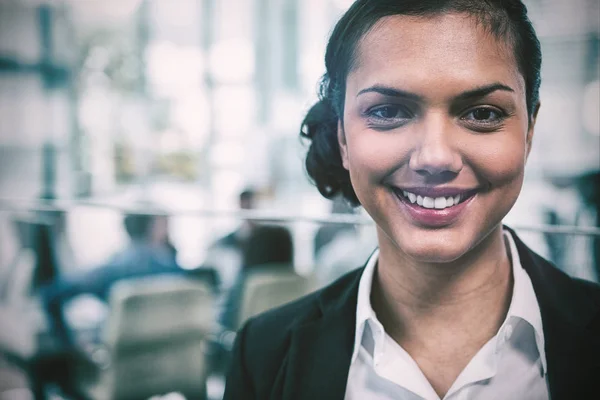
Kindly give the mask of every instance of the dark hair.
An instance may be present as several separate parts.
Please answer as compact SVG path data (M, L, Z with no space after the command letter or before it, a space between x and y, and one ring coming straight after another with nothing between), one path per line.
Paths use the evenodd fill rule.
M134 240L142 239L146 238L150 231L153 220L153 216L145 214L129 214L124 217L124 221L123 221L125 229L130 238Z
M292 236L286 227L265 225L254 228L244 246L243 251L243 264L245 268L250 267L268 264L291 264L293 260L293 249Z
M327 46L325 60L326 72L320 83L319 100L308 112L302 124L300 136L311 141L306 158L305 165L308 174L323 196L330 199L340 192L353 206L360 204L352 187L348 171L343 167L337 137L337 127L343 116L346 79L356 60L356 48L362 37L383 17L395 15L419 16L424 17L451 12L466 13L474 17L484 28L497 37L502 37L512 45L517 65L525 80L527 109L531 118L539 101L539 88L541 80L541 53L540 44L533 27L527 15L527 9L521 0L357 0L337 23L331 35Z
M244 189L239 195L239 197L240 201L244 201L253 200L256 194L256 192L252 189Z

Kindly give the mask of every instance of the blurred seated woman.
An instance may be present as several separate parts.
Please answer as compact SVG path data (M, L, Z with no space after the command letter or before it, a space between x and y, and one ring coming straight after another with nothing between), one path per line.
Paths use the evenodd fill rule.
M257 226L251 233L243 247L242 252L242 269L228 295L221 319L222 326L228 329L236 330L238 322L238 314L243 293L244 285L248 277L257 270L262 271L270 269L277 270L286 269L293 270L293 247L292 236L287 228L279 226L268 226Z
M262 273L269 270L275 271L288 270L293 270L293 247L292 236L287 228L278 226L257 225L252 230L242 248L242 269L238 274L231 288L227 293L219 318L219 323L224 334L237 330L240 323L242 300L248 278L255 273ZM214 345L211 368L215 371L223 371L230 358L228 346Z
M329 199L340 192L350 201L365 208L377 225L378 248L362 268L354 271L312 295L249 320L238 333L224 399L549 399L593 398L600 373L600 289L596 284L571 278L529 249L502 221L520 194L539 107L541 53L538 39L521 0L357 0L336 25L328 42L320 99L305 118L301 133L310 143L305 166L321 193Z

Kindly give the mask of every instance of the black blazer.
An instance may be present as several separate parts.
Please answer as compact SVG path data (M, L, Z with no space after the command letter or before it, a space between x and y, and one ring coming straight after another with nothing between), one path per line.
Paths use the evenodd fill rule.
M224 396L224 400L277 400L308 399L342 400L344 396L354 343L356 306L359 281L363 268L346 275L327 287L296 301L258 316L248 321L237 336ZM600 398L600 285L570 277L536 254L511 232L515 240L522 265L530 276L540 307L544 331L549 389L552 400L566 400Z

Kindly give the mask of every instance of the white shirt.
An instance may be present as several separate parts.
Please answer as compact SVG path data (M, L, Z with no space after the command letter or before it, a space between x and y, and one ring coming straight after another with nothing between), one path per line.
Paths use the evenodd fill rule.
M530 278L522 266L512 236L505 230L504 235L509 245L511 255L514 281L512 297L507 315L497 334L482 347L456 379L442 400L487 399L513 399L542 400L549 399L546 377L546 362L541 314ZM378 258L378 250L369 259L359 282L356 316L355 343L346 388L345 400L441 400L410 355L387 334L374 312L370 302L372 281Z

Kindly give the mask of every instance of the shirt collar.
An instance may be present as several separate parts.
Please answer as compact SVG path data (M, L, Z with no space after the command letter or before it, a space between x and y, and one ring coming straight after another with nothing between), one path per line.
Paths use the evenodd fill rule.
M512 298L506 318L499 331L500 333L511 318L519 318L530 324L534 330L536 345L544 372L546 371L546 360L541 315L538 302L530 278L522 266L516 246L511 234L505 230L504 237L509 247L514 279ZM370 257L364 269L359 283L356 314L355 338L351 362L355 361L362 343L363 333L368 320L375 329L370 329L374 334L375 347L379 347L384 336L383 328L377 318L371 304L370 298L373 278L379 255L378 248Z
M370 320L378 321L372 308L370 298L373 277L379 254L379 249L376 249L370 257L363 271L359 284L358 291L356 315L355 340L353 349L352 362L354 362L358 354L362 342L362 338L366 323Z
M511 318L518 318L523 320L530 324L534 331L534 335L543 370L546 372L546 367L545 344L541 314L539 304L530 278L521 263L517 248L511 233L505 230L504 235L505 240L508 244L512 263L513 273L513 291L511 301L507 315L501 330Z

